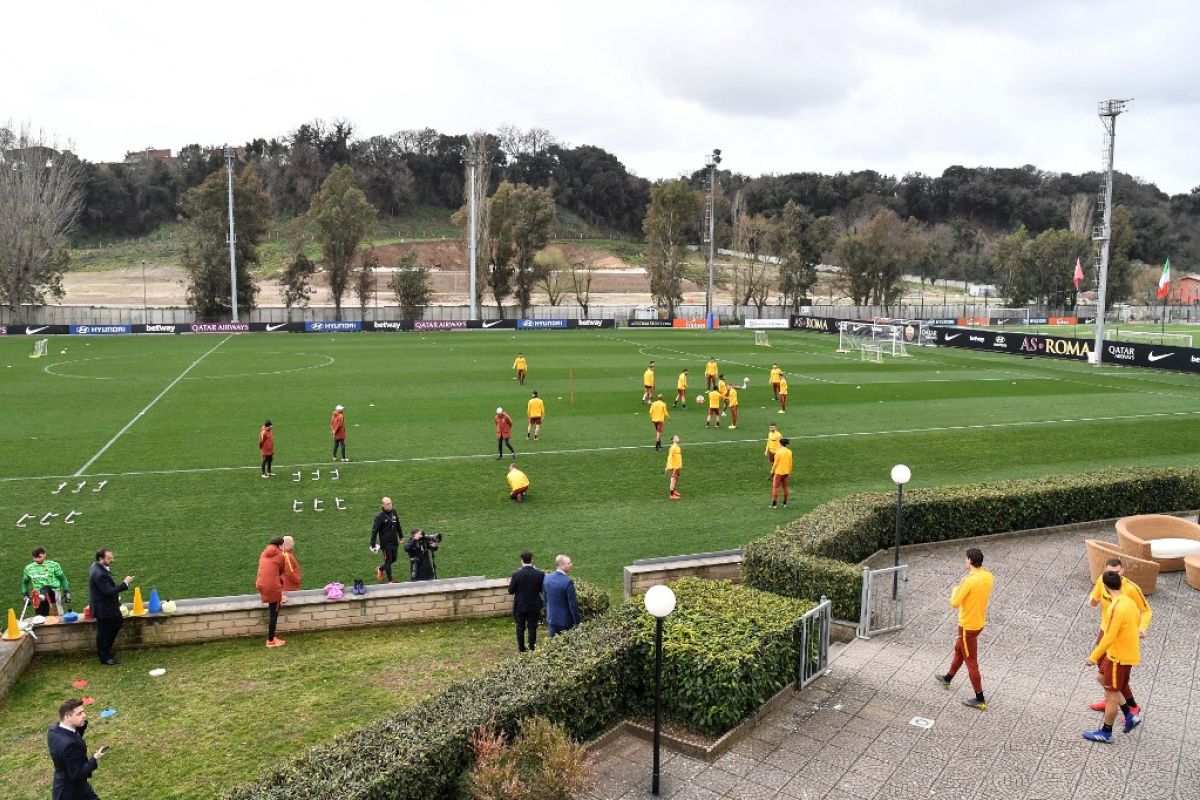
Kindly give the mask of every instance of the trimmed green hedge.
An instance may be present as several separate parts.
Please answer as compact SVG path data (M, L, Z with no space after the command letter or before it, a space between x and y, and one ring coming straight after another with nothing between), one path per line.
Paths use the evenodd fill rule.
M800 619L814 604L732 584L728 581L712 581L696 578L682 578L671 585L677 596L676 610L664 622L663 706L665 715L704 734L719 735L729 730L795 678L797 653L795 649ZM655 619L643 611L638 617L639 637L646 649L644 682L652 687ZM640 610L642 601L639 597L634 603Z
M1093 473L917 490L904 494L903 544L928 543L1145 513L1160 513L1200 507L1200 468L1168 469L1117 469ZM862 570L854 565L879 550L894 546L895 494L860 494L828 502L777 530L774 534L746 545L742 569L747 585L758 589L813 600L825 595L832 599L834 616L855 621L859 616Z
M425 800L452 797L471 756L470 737L481 724L514 735L522 719L539 715L559 723L578 741L592 737L624 717L643 712L645 701L646 648L638 639L637 610L626 605L544 643L536 652L513 657L482 676L451 687L428 701L309 750L289 764L277 768L256 782L224 793L225 800L383 800Z
M611 605L611 599L608 593L596 585L575 579L574 582L581 619L586 620L603 614L609 610Z

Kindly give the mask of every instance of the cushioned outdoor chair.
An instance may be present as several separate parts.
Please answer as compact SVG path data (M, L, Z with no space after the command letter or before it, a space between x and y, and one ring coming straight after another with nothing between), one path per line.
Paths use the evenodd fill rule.
M1200 525L1174 516L1154 514L1123 517L1115 524L1121 552L1138 558L1157 562L1161 572L1175 572L1184 570L1184 557L1200 554Z
M1193 555L1185 558L1185 578L1188 585L1195 589L1200 590L1200 555Z
M1142 559L1122 552L1114 543L1089 538L1085 541L1092 583L1103 573L1108 558L1120 558L1124 569L1124 576L1138 585L1146 595L1154 594L1160 569L1156 562Z

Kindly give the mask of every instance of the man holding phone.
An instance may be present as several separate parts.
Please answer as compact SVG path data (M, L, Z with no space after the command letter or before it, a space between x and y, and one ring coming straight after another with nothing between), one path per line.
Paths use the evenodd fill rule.
M98 768L98 762L108 751L108 746L101 746L89 760L83 736L87 728L86 707L81 699L73 698L63 702L59 708L60 722L50 727L48 733L48 748L55 767L52 789L53 800L99 800L91 786L89 782L90 775Z
M120 593L128 589L134 580L134 575L129 575L119 584L114 581L110 569L114 556L110 549L102 548L97 553L89 575L89 603L92 614L96 621L96 636L97 654L101 663L108 666L116 666L118 662L113 652L113 644L123 624L123 619L120 609Z

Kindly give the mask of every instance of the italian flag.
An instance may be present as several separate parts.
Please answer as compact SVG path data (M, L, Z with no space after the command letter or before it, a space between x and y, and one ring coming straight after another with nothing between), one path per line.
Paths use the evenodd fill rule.
M1165 262L1164 267L1159 282L1157 297L1164 298L1168 295L1170 286L1170 262L1168 257Z

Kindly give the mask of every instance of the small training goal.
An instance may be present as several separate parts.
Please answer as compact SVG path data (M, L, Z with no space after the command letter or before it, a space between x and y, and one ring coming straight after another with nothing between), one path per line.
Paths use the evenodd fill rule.
M851 321L838 321L839 338L838 353L848 353L858 351L865 354L862 344L877 346L880 354L888 354L894 357L907 357L904 325L891 323L886 324Z
M757 346L764 346L769 347L770 346L769 336L767 331L757 330L759 331L755 331L755 339L754 344Z
M46 356L48 352L48 339L40 339L35 341L33 349L29 356L32 358L38 358Z

